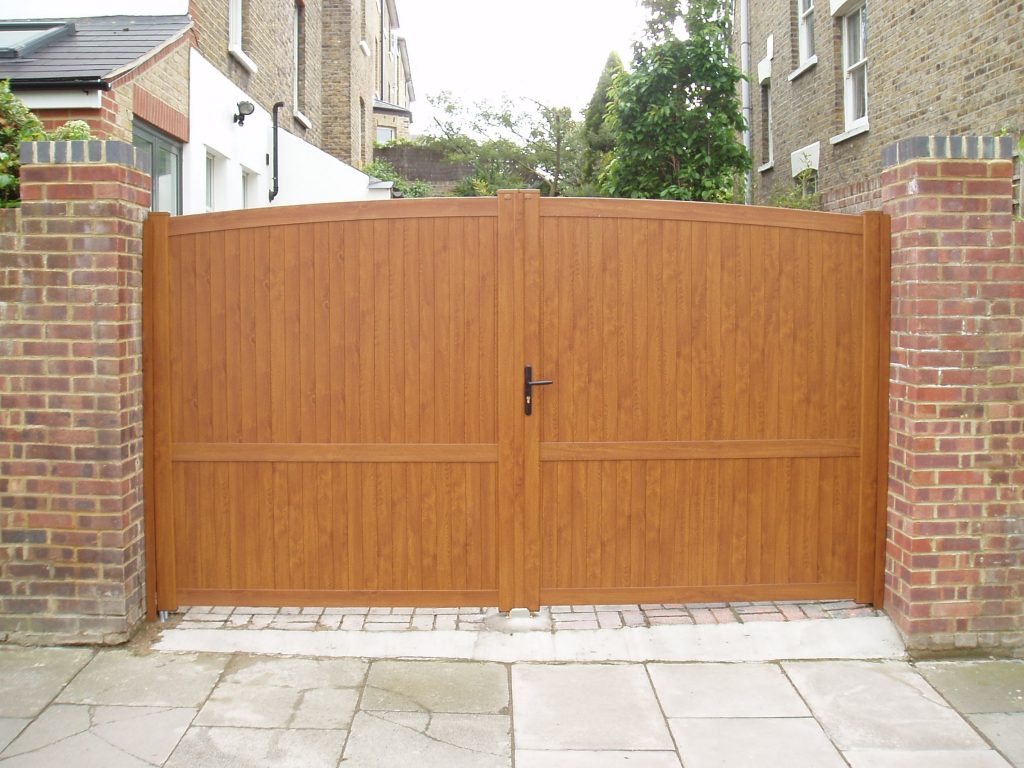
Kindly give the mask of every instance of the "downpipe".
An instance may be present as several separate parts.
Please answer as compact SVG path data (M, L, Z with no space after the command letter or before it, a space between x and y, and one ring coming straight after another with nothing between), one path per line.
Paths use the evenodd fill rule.
M750 65L749 0L739 0L741 69L745 77L741 82L741 92L742 112L745 122L745 128L743 134L743 142L750 158L752 159L752 111L750 81L751 74ZM749 206L752 202L753 169L749 168L745 175L744 202Z
M279 101L274 104L272 110L272 155L273 185L269 193L269 201L272 202L279 193L279 144L278 140L279 130L279 114L284 105L284 101Z

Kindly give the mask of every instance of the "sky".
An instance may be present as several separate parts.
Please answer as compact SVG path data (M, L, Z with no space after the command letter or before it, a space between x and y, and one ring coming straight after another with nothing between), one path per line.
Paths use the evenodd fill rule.
M427 97L448 89L468 105L481 100L499 101L502 95L531 98L551 106L570 106L577 114L589 102L609 53L615 49L628 66L632 51L632 41L638 37L646 17L636 0L396 0L401 33L407 40L415 90L413 133L423 133L434 121Z
M396 0L401 32L407 39L417 100L413 105L413 133L421 133L434 123L427 97L448 89L468 105L484 99L498 102L502 95L531 98L551 106L570 106L576 114L589 102L609 53L615 49L628 66L634 41L640 34L645 16L636 0ZM187 0L0 0L0 19L81 15L85 6L92 15L127 13L187 13Z

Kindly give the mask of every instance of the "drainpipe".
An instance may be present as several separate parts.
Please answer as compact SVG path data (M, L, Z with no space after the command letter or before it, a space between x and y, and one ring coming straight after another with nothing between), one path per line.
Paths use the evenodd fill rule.
M272 112L272 135L273 179L273 186L269 193L269 201L272 202L279 193L279 151L278 144L279 122L279 113L285 104L282 100L273 105Z
M751 131L752 119L752 112L750 82L751 73L750 64L749 4L749 0L739 0L740 30L741 68L745 78L741 83L742 111L746 125L743 135L743 142L748 154L752 159L752 135ZM751 168L746 172L744 201L749 206L752 202L752 189L753 173Z

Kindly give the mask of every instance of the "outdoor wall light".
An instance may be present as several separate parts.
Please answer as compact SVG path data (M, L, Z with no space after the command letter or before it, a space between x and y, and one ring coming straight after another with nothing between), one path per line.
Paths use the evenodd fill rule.
M254 113L255 108L252 102L243 100L237 103L237 112L233 117L233 122L237 123L240 126L244 125L244 118Z

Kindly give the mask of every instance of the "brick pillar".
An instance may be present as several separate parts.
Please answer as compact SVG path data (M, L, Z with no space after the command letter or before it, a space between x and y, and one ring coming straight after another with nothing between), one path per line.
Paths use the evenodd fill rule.
M882 205L892 218L893 296L890 473L885 606L913 651L928 652L974 649L1024 656L1024 228L1012 217L1012 140L1008 137L919 137L899 142L883 152Z
M0 272L0 640L25 643L113 643L126 641L144 614L143 506L142 502L141 229L150 202L149 177L131 145L116 141L22 143L22 201L19 232L8 232Z

